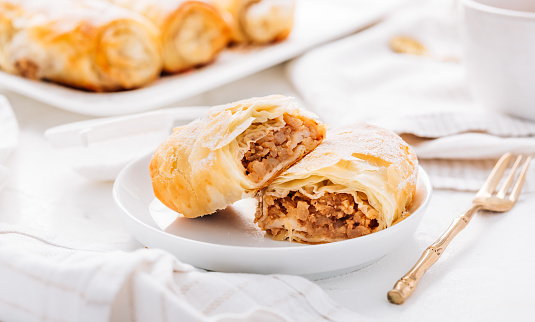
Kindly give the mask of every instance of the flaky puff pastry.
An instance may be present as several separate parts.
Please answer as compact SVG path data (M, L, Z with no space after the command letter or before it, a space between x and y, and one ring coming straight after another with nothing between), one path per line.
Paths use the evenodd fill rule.
M160 31L160 39L165 73L175 73L212 62L226 46L230 39L230 30L220 13L210 4L204 1L178 0L106 0L113 3L130 9L142 14L154 23Z
M416 187L417 171L417 157L411 148L398 136L390 131L373 125L359 124L329 132L321 145L277 178L258 195L259 205L254 221L277 240L287 240L308 243L322 243L342 240L362 236L388 227L401 218L413 199Z
M28 0L0 0L0 68L11 73L34 79L44 79L83 89L95 91L111 91L136 88L150 83L160 74L162 66L157 30L152 23L141 16L125 9L98 1L81 2L56 0L52 1Z
M293 28L294 20L294 14L295 0L210 0L222 13L225 19L231 28L232 32L232 41L235 43L241 43L264 44L283 40L288 37Z
M169 208L191 218L213 213L245 197L251 196L271 182L276 176L312 150L323 140L326 129L322 124L315 120L314 116L299 108L293 98L277 95L253 98L212 108L207 117L175 129L172 135L157 148L150 162L150 173L155 196Z

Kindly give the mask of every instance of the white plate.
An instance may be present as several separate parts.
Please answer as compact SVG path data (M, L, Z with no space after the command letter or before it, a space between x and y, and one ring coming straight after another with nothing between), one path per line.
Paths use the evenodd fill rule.
M302 275L314 279L338 274L354 270L378 259L399 247L410 238L420 223L430 199L432 188L426 172L420 167L416 196L411 209L412 215L403 221L382 231L358 238L334 243L315 245L306 245L269 239L252 221L254 216L254 200L246 199L238 202L224 210L201 218L191 219L180 217L155 199L148 170L151 155L148 155L131 163L120 173L115 182L113 192L115 202L124 215L126 224L131 233L144 245L150 248L160 248L170 252L182 261L204 269L223 272L237 272L269 274L273 273Z
M301 0L297 3L295 17L295 26L289 38L285 41L275 45L237 50L225 50L214 63L189 73L163 77L148 86L135 90L112 93L94 93L82 91L51 83L30 80L20 77L0 72L0 85L18 93L68 111L94 116L108 116L134 113L159 108L201 93L275 65L294 57L315 46L349 34L369 25L378 20L396 6L406 0L383 0L379 1L357 0Z

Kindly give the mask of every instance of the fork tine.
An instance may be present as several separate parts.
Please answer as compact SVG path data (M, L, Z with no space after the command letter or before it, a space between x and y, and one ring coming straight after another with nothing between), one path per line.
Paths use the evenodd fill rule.
M520 193L521 189L527 173L527 171L531 161L531 157L529 155L524 163L523 167L517 181L512 190L511 194L509 198L512 202L516 202Z
M513 166L509 172L507 177L501 187L497 193L496 197L504 199L515 177L515 174L520 164L520 162L523 156L519 155L516 159Z
M505 153L498 161L496 164L482 187L481 187L476 196L479 197L488 196L492 195L496 188L503 174L509 163L510 158L512 157L511 153Z

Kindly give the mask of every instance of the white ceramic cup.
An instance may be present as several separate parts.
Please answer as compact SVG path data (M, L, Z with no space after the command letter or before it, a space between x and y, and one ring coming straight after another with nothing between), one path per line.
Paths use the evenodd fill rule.
M535 0L461 0L460 11L460 26L467 77L471 92L474 98L482 107L535 121Z

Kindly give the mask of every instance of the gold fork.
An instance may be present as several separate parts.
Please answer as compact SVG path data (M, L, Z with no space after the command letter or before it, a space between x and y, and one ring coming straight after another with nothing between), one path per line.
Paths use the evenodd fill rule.
M510 211L518 198L532 157L527 156L514 185L509 194L509 189L515 180L515 175L524 156L520 155L517 157L512 167L497 193L495 194L496 189L503 176L512 158L511 153L506 153L499 160L484 184L476 195L470 209L455 219L447 230L437 241L427 248L413 268L399 280L396 283L393 288L387 295L388 301L394 304L403 304L413 291L423 275L440 257L446 248L456 235L466 227L474 215L479 210L484 210L498 212Z

